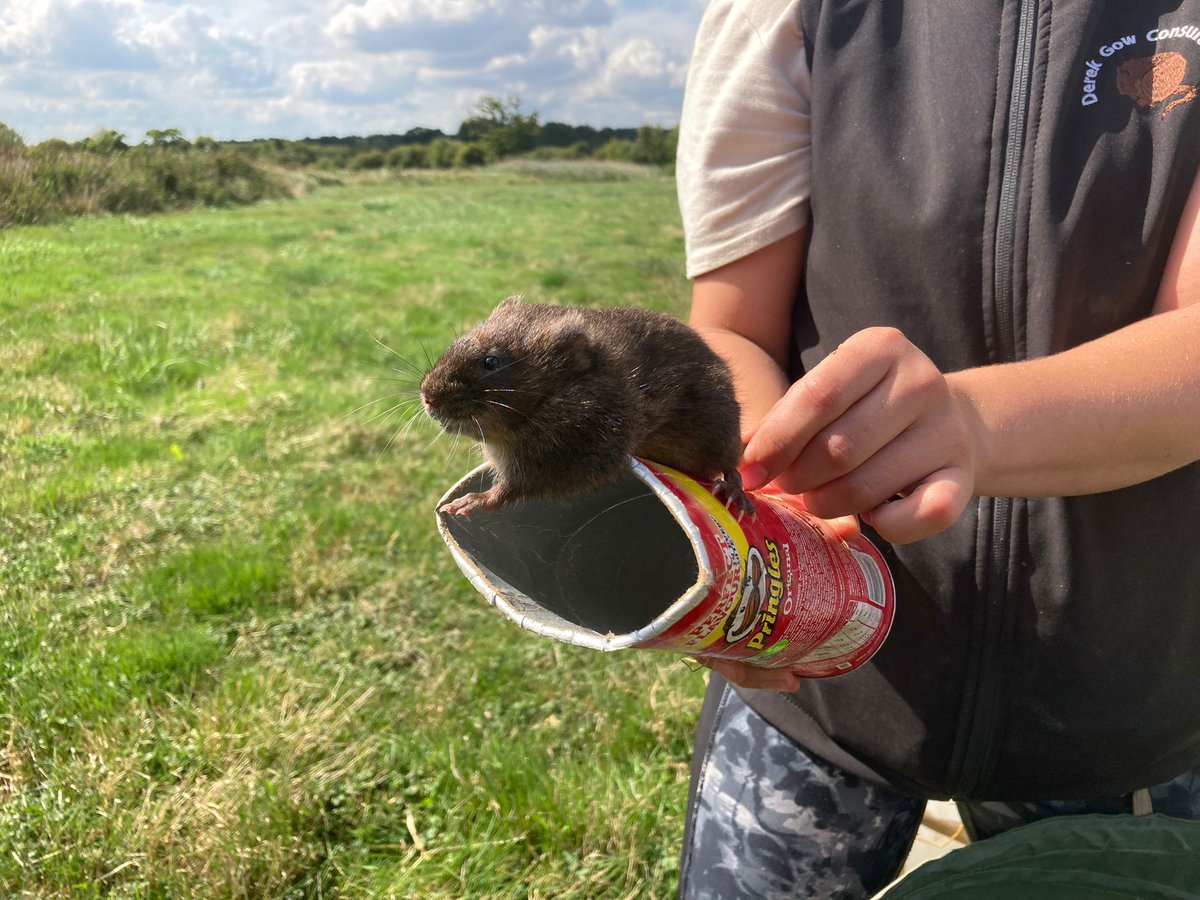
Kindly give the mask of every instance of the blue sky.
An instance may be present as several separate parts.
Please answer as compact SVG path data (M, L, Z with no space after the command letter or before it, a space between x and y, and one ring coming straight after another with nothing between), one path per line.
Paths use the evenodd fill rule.
M687 61L705 0L219 0L0 0L0 119L32 143L54 136L74 140L111 127L138 141L149 128L180 128L189 139L201 134L223 139L390 133L421 126L454 131L483 95L519 96L523 112L538 112L542 120L599 126L674 125L678 120Z

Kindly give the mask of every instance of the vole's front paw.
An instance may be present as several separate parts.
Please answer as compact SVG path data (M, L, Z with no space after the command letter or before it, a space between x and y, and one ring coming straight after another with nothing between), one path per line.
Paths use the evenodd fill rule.
M756 509L754 504L743 488L740 474L735 471L730 475L713 483L713 493L720 501L740 519L744 516L752 520L756 517Z
M503 495L494 488L484 492L474 492L463 495L444 504L439 508L439 512L448 515L469 515L478 511L494 511L502 505Z

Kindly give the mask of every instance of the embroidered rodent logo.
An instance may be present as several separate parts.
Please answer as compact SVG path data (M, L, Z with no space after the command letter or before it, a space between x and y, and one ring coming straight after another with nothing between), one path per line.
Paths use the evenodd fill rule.
M1116 85L1121 94L1131 98L1139 109L1144 110L1166 103L1161 113L1161 118L1166 118L1175 108L1193 101L1197 95L1197 86L1185 82L1187 70L1187 60L1181 53L1170 51L1130 60L1118 65L1116 73Z
M1174 49L1158 49L1164 42L1191 53L1200 42L1200 25L1185 25L1170 27L1154 27L1143 34L1135 33L1120 36L1099 46L1092 57L1083 64L1082 90L1080 100L1082 106L1089 107L1099 103L1105 90L1114 86L1120 95L1129 99L1140 112L1159 110L1163 120L1176 109L1195 100L1198 92L1195 75L1189 76L1188 56ZM1142 55L1117 61L1141 49ZM1109 66L1115 66L1115 72L1109 74Z

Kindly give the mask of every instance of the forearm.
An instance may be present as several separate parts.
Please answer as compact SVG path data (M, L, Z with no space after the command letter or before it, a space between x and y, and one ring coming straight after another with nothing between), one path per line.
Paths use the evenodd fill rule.
M742 414L743 435L751 433L763 417L787 391L790 385L786 371L791 341L791 312L802 272L805 233L801 230L735 262L697 278L694 283L691 324L730 366Z
M1200 306L1192 305L1151 317L1089 343L1050 357L953 373L946 379L973 427L976 455L975 493L999 496L1045 496L1096 493L1145 481L1200 458Z
M1200 458L1200 176L1187 199L1155 303L1154 315L1083 345L1046 358L949 375L951 390L968 412L976 437L977 456L976 493L995 495L1032 496L1085 494L1119 488L1151 479Z

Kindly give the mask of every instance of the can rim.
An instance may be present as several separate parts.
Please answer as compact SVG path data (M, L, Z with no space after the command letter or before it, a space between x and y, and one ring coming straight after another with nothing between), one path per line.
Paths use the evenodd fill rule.
M647 625L634 631L619 634L599 632L569 621L547 609L472 557L459 543L449 529L446 515L440 511L440 507L463 491L465 486L488 468L486 463L469 472L449 489L438 502L435 514L439 533L460 570L472 585L489 603L522 628L559 641L602 651L626 649L658 636L674 625L707 595L715 580L700 529L691 519L683 503L652 470L636 457L630 457L630 469L633 475L645 484L664 506L684 533L696 557L697 577L695 582Z

